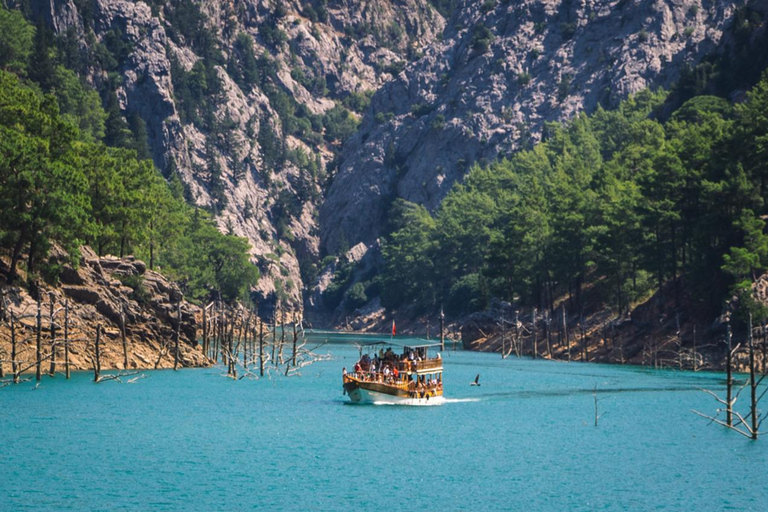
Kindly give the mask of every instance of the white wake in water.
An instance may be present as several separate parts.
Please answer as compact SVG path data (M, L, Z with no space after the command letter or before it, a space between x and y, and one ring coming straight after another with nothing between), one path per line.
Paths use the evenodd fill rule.
M452 399L448 398L450 399L445 399L445 403L460 403L477 402L481 401L481 398L458 398Z

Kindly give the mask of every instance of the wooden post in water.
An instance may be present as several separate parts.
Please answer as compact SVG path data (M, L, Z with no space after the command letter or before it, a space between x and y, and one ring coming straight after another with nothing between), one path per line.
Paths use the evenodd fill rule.
M69 318L69 313L68 300L66 298L64 308L64 345L65 367L65 375L66 379L70 379L71 375L70 371L69 352L68 328Z
M36 381L41 381L42 350L41 345L41 333L42 329L41 320L41 305L40 290L39 286L36 286L37 300L37 311L36 322L37 326L36 339Z
M100 377L100 344L101 328L101 324L97 325L95 345L95 350L94 373L94 382L98 382Z
M19 382L19 369L17 361L17 348L15 328L15 316L12 312L10 317L11 337L11 357L13 380L14 384Z
M126 335L125 320L125 307L124 303L121 303L120 322L121 336L123 352L124 357L123 366L124 369L127 369L129 364L128 357L128 351Z
M174 337L174 343L175 347L174 352L174 372L178 369L179 360L180 342L180 328L182 319L181 314L181 292L179 292L177 296L176 311L176 316L177 322Z
M50 340L51 352L51 357L49 371L49 376L55 376L56 370L56 357L55 334L54 310L55 304L55 299L52 292L49 296L50 302L49 317L51 342Z
M728 427L732 427L732 389L733 385L732 368L732 335L730 322L728 319L726 326L726 339L727 343L726 364L727 379L726 382L727 387L726 394L726 422Z
M264 323L258 318L259 324L259 368L260 376L264 376L264 356L263 352L264 346Z

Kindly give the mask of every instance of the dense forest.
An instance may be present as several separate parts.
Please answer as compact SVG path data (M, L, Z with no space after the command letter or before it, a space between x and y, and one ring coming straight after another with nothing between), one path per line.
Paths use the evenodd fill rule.
M422 312L443 304L451 315L484 309L492 296L524 305L552 308L557 297L568 296L579 311L584 310L584 289L619 315L661 290L678 304L684 300L704 316L716 316L729 292L740 293L758 319L766 316L746 291L768 265L768 237L765 232L768 156L768 73L741 102L734 104L720 97L702 95L691 98L664 121L660 120L667 93L644 91L629 99L614 111L599 110L590 116L581 115L565 125L549 125L541 144L485 167L475 166L463 184L456 186L433 216L420 206L398 200L393 207L392 229L383 246L385 270L378 280L385 306L396 308L413 301Z
M101 96L70 68L66 39L56 39L42 26L31 25L20 12L0 8L0 249L8 256L7 280L16 281L21 267L29 281L41 278L55 285L61 262L47 258L53 243L68 251L73 264L78 261L78 246L88 243L100 254L133 255L146 260L150 268L161 270L180 283L185 294L193 301L218 292L227 301L244 297L258 278L258 271L249 261L247 240L219 233L209 213L187 205L183 184L173 171L163 176L149 159L145 128L141 119L123 118L113 88L106 87Z

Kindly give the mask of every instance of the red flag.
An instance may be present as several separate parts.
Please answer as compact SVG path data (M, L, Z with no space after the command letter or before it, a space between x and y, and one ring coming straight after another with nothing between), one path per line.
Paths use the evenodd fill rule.
M396 335L396 328L395 321L393 318L392 329L392 336Z

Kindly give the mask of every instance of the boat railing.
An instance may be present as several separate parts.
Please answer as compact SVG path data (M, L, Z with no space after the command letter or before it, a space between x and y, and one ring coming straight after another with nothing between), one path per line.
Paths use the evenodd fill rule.
M368 372L363 371L359 372L350 372L345 375L344 382L353 381L377 383L405 390L409 390L442 389L442 381L433 381L432 385L426 384L420 384L414 380L396 379L391 375L385 375L380 372Z
M433 358L431 359L426 359L419 361L410 361L398 362L397 365L398 371L403 372L411 371L412 372L418 371L435 370L442 368L442 358Z

